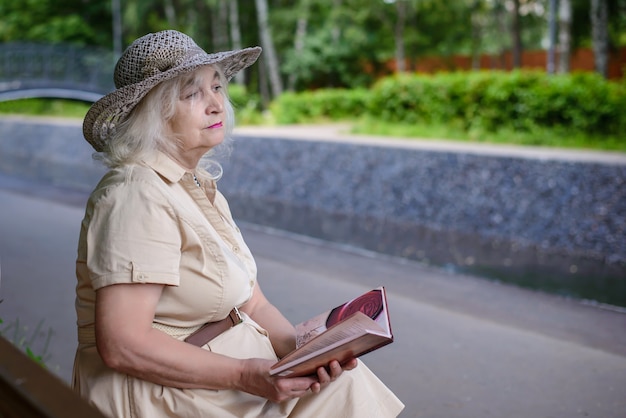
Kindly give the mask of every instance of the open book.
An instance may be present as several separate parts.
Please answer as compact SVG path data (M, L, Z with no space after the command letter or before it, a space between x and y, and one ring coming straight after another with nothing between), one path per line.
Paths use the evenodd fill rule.
M293 377L314 374L318 367L325 366L332 360L336 360L341 363L351 358L360 356L393 342L393 337L387 307L385 287L379 287L368 292L333 309L312 318L296 326L297 339L296 344L296 349L284 357L270 368L270 374Z

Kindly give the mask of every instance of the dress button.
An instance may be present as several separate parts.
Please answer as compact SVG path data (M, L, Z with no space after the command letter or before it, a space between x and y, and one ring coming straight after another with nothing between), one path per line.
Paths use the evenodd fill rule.
M239 253L240 249L239 246L234 246L233 248L233 252L238 253Z

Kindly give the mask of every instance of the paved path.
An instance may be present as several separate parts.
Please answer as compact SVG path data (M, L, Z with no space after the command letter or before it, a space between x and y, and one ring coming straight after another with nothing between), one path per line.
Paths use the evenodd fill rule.
M380 284L387 286L396 342L363 358L369 366L394 390L407 406L401 417L444 418L468 417L527 418L568 418L577 417L626 418L626 313L584 304L469 277L453 275L415 263L383 257L305 238L242 224L242 230L257 258L261 283L266 294L295 323ZM41 350L47 330L53 331L46 358L49 368L67 381L70 375L76 340L74 321L74 258L83 201L82 196L29 186L0 177L0 259L2 270L0 316L12 329L7 337L31 336L38 323L42 324L40 335L31 342L34 351ZM19 320L18 334L13 333Z

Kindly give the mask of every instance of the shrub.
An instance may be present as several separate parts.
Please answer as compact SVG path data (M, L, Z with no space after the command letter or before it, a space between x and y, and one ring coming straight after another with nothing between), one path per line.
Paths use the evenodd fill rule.
M407 124L460 122L466 130L475 129L494 131L506 128L521 131L531 131L537 127L556 128L597 135L621 135L626 125L626 113L622 111L626 106L626 88L623 83L610 82L593 73L580 73L565 75L550 75L537 71L519 71L510 72L490 71L428 75L398 75L382 79L373 86L368 108L369 116L382 115L387 121Z
M412 74L396 74L379 80L369 89L323 89L298 93L284 93L271 104L270 110L274 120L280 124L290 124L345 120L360 121L361 127L368 126L379 134L388 128L400 132L402 127L443 127L462 134L454 136L476 139L499 137L498 141L504 142L508 136L515 142L514 137L524 138L522 143L558 143L557 138L563 138L563 143L579 144L602 143L612 149L623 149L626 113L626 83L609 81L594 73L577 73L562 75L549 75L541 71L516 70L511 72L486 71L439 73L434 75Z
M286 124L305 123L323 120L333 121L357 118L365 113L369 97L368 91L364 89L322 89L298 93L286 92L271 103L270 110L276 122L280 124Z

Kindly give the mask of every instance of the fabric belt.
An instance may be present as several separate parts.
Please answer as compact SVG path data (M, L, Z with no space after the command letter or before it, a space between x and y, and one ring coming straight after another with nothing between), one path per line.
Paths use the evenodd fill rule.
M186 342L196 346L201 347L219 335L232 327L241 323L243 319L237 307L234 307L227 317L222 320L205 324L186 338L183 340Z

